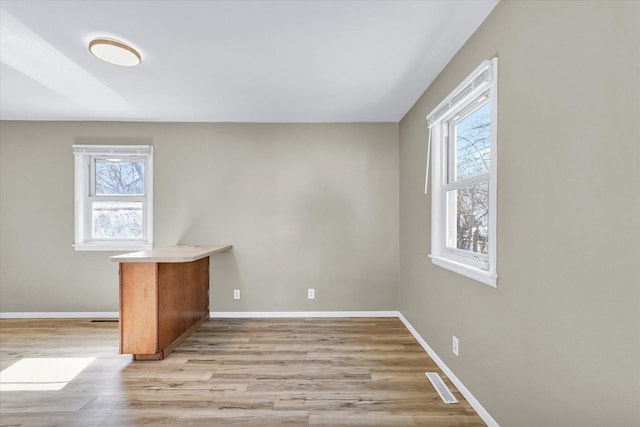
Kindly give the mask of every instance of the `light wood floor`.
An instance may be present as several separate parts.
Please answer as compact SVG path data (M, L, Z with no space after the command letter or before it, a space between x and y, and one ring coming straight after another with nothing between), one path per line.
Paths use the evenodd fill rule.
M246 426L484 426L483 422L447 379L444 380L461 403L444 405L425 376L424 371L440 371L399 320L394 318L352 318L344 319L217 319L206 322L164 361L132 362L130 355L118 355L118 323L93 323L89 320L0 320L0 368L4 369L24 357L97 357L88 367L60 391L2 391L0 397L0 426L113 426L152 425L219 426L239 425Z

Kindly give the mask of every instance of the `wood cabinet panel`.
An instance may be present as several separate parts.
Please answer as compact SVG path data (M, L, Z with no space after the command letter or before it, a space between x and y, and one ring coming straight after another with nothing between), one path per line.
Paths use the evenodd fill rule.
M120 263L120 353L129 354L158 354L158 330L157 326L158 316L158 283L157 279L158 273L157 263L142 263L130 264Z
M159 291L159 314L158 323L160 348L166 348L178 337L205 316L209 314L209 257L186 263L159 263L158 287Z

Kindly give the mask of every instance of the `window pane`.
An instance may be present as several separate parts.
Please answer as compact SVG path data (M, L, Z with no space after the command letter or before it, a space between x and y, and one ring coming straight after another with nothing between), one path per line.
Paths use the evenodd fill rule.
M95 160L95 195L144 195L144 161L123 161Z
M490 138L491 134L491 103L487 103L456 124L455 129L455 154L456 158L455 167L456 168L455 179L459 179L490 171L491 142Z
M488 254L488 232L489 228L488 217L489 195L487 183L482 183L477 185L447 192L447 247L460 249L482 254Z
M104 202L92 202L93 222L93 238L143 238L143 202L138 202L104 201Z

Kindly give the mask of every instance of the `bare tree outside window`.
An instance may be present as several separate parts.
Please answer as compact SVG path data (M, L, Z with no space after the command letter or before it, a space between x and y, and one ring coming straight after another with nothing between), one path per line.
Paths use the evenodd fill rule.
M486 103L480 108L476 110L455 125L455 179L458 180L490 171L491 166L491 122L490 118L491 108L491 103Z
M96 183L96 195L144 195L144 162L138 161L126 161L96 160L95 165L96 171L95 175Z
M454 134L455 151L454 174L455 180L460 180L489 172L491 167L491 122L490 118L491 104L486 102L483 106L474 111L462 120L456 123ZM488 254L488 222L489 192L487 183L481 183L452 191L456 198L456 221L455 248L483 254Z
M456 245L458 249L468 250L477 253L488 254L488 185L485 183L457 191L457 222Z

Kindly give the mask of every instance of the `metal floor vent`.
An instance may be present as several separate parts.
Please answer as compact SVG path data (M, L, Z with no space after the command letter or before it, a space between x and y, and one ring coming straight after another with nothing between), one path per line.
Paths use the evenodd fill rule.
M441 378L438 373L434 372L425 372L425 374L434 387L444 403L449 404L458 403L458 401L446 385Z

